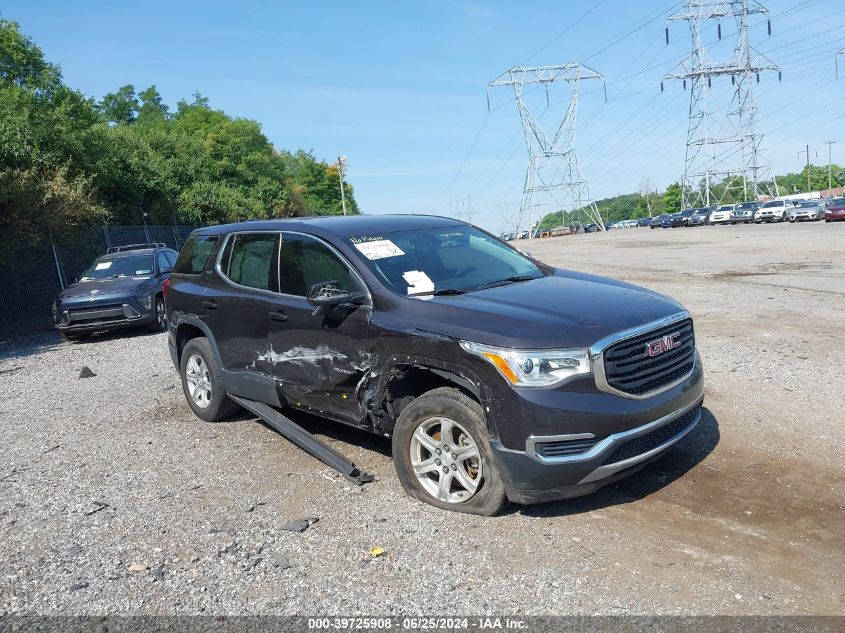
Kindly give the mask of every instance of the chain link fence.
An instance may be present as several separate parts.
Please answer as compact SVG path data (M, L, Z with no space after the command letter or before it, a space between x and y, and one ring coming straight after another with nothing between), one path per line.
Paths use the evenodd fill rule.
M20 233L14 229L0 228L0 339L46 330L52 327L51 306L61 290L71 284L96 258L105 253L109 247L131 244L163 243L179 251L194 226L173 224L166 225L111 226L103 224L72 227L61 232L51 232L35 243L29 239L22 239Z

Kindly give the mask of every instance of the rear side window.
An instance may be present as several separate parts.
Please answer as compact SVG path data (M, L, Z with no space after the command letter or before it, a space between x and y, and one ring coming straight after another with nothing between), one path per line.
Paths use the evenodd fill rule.
M182 249L176 262L173 272L180 274L200 274L204 269L211 253L218 239L218 236L195 236L189 238Z
M220 266L221 271L234 283L252 288L279 292L278 262L277 257L279 246L279 233L245 233L235 235L230 238L222 255Z
M284 233L280 253L280 288L282 293L298 296L307 296L308 289L315 284L327 281L337 281L341 289L352 292L364 292L362 286L346 264L330 249L320 241L308 236Z

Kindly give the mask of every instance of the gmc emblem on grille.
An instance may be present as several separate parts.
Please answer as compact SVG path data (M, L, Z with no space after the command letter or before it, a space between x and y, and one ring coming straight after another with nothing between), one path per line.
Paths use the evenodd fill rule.
M676 340L680 336L680 332L674 332L674 333L646 343L646 352L649 357L654 357L668 351L678 347L682 344Z

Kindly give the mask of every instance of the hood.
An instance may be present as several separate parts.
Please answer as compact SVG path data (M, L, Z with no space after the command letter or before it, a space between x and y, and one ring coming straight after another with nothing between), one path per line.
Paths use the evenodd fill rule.
M58 299L62 304L75 303L80 301L101 303L125 298L129 296L134 296L140 291L154 285L152 278L121 277L98 280L82 281L74 283L61 292Z
M655 292L626 283L591 275L568 271L557 271L556 275L460 295L410 300L414 322L418 329L465 340L508 348L538 349L576 347L588 347L608 335L666 317L684 310L677 302Z

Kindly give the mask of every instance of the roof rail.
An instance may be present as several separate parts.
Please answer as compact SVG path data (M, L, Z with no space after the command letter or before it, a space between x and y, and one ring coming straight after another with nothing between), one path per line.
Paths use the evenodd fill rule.
M166 243L161 243L151 242L152 243L121 245L107 248L107 254L135 250L153 248L166 248Z

